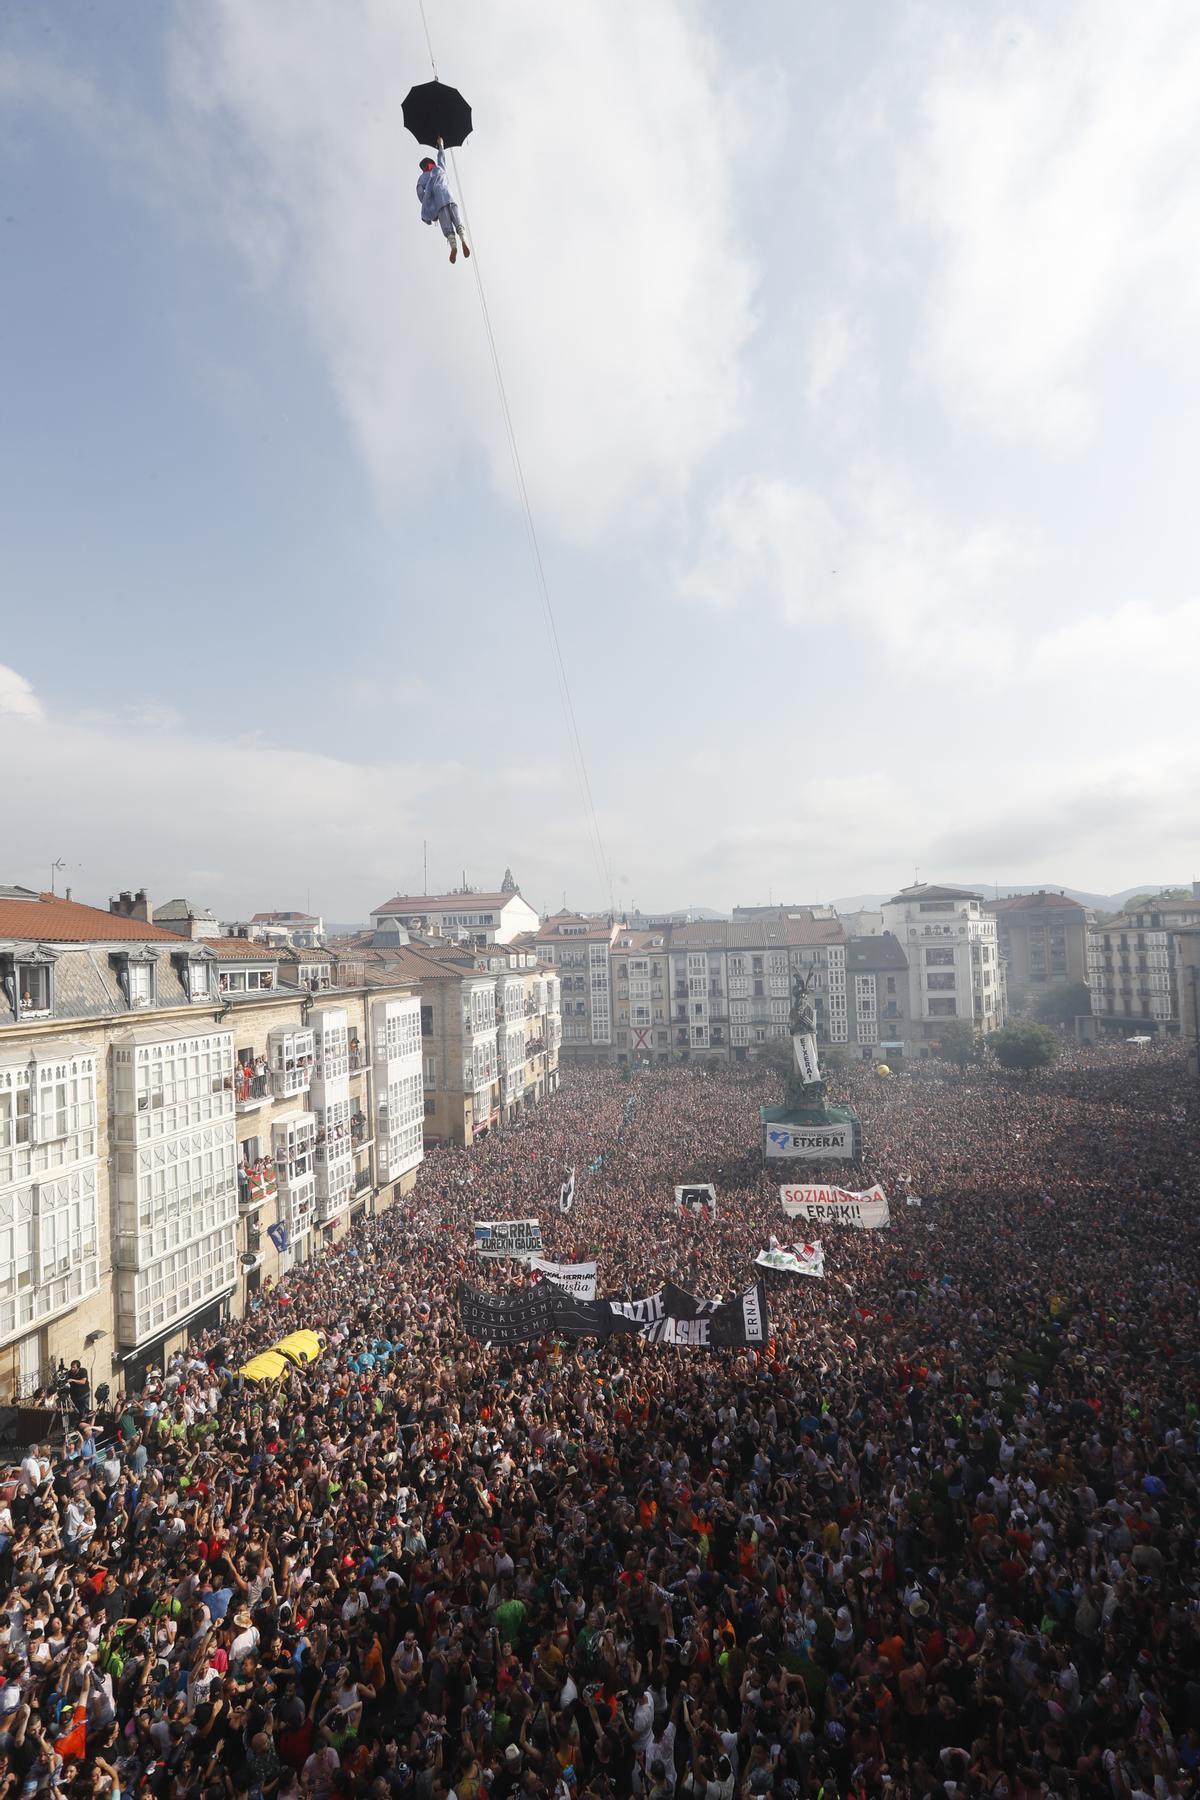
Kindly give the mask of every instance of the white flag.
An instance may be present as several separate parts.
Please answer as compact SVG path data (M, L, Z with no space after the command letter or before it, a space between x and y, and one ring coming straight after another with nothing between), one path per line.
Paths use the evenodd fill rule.
M560 1190L559 1207L560 1213L565 1214L569 1212L573 1204L575 1179L575 1168L571 1167L567 1178L563 1182Z
M757 1266L782 1272L820 1278L824 1276L823 1244L819 1242L793 1244L791 1252L777 1247L776 1240L772 1239L772 1248L768 1251L760 1252L756 1259Z

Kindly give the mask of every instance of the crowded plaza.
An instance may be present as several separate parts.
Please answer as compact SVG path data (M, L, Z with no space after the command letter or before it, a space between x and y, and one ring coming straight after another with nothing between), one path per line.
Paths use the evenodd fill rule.
M1200 1762L1197 1105L1177 1046L1077 1048L1036 1076L919 1064L884 1081L867 1068L833 1075L831 1097L852 1102L862 1122L862 1165L814 1176L889 1197L886 1229L824 1228L820 1278L755 1269L758 1254L813 1232L784 1215L779 1182L811 1177L764 1161L759 1107L780 1097L769 1070L577 1069L541 1107L472 1147L432 1150L409 1197L259 1294L247 1316L174 1356L164 1374L99 1410L77 1371L66 1446L32 1446L9 1487L4 1512L0 1800L44 1794L165 1800L468 1800L862 1795L1135 1800L1193 1794ZM762 1347L700 1348L630 1336L487 1343L462 1328L460 1283L510 1297L537 1278L523 1262L475 1254L476 1220L538 1219L546 1259L597 1264L598 1296L639 1297L665 1287L725 1301L762 1276L770 1319ZM242 1375L249 1359L297 1329L318 1334L319 1354L271 1382ZM712 1184L716 1213L675 1210L676 1186Z

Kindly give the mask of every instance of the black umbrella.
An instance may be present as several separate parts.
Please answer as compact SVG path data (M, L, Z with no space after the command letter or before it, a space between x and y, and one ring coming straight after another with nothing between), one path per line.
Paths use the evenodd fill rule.
M472 130L471 107L457 90L436 80L412 87L404 101L402 111L404 124L421 145L436 145L439 137L447 148L460 147Z

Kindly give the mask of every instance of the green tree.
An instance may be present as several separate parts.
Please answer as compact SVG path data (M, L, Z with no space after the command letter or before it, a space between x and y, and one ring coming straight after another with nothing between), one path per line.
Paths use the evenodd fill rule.
M1023 1022L1010 1024L992 1035L988 1041L989 1046L1002 1068L1009 1071L1029 1072L1052 1065L1058 1058L1060 1051L1059 1039L1053 1030L1041 1024Z
M939 1053L941 1058L961 1070L981 1060L982 1048L979 1036L971 1022L964 1019L949 1020L939 1028Z
M1039 996L1035 1008L1036 1017L1039 1022L1050 1025L1060 1024L1071 1025L1078 1015L1091 1013L1091 991L1085 983L1073 983L1068 985L1051 988Z
M786 1084L793 1074L795 1067L794 1053L791 1036L781 1038L773 1038L767 1042L759 1053L759 1059L761 1064Z

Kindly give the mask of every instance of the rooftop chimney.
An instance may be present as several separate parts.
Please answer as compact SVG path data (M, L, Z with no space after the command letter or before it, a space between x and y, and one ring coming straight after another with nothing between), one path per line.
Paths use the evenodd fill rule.
M146 890L142 887L135 895L126 890L122 891L119 897L110 899L109 906L110 913L115 915L148 923L153 923L153 910L148 900Z

